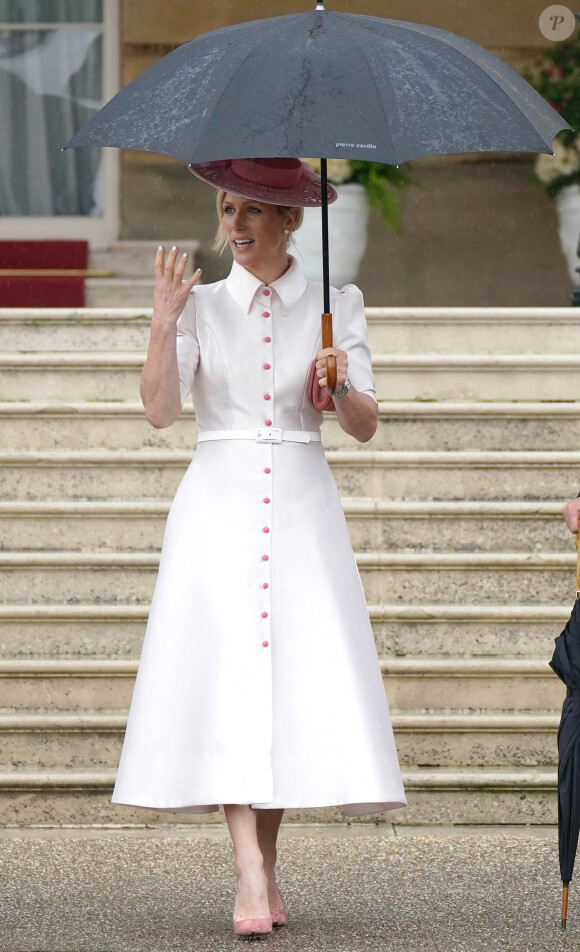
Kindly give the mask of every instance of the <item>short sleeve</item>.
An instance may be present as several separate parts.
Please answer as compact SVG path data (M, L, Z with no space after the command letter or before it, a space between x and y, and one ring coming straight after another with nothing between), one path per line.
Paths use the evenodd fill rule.
M192 292L189 296L184 309L177 320L177 330L176 349L179 377L180 395L182 407L192 388L194 377L199 361L200 350L197 333L195 294Z
M372 365L372 359L369 346L363 296L358 286L350 284L343 287L336 297L334 308L333 335L334 345L348 354L348 376L351 383L357 391L367 393L376 400L376 391Z

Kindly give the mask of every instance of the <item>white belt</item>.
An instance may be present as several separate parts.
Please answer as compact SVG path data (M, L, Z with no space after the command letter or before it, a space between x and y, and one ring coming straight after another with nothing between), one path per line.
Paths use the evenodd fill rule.
M236 430L202 431L198 433L198 442L216 440L253 440L260 443L280 443L284 441L289 441L302 443L321 442L320 432L296 431L283 430L275 427L259 427L254 430Z

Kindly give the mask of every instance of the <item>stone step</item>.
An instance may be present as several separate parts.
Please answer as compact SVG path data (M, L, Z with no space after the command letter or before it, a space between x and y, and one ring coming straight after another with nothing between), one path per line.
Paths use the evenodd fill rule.
M514 451L576 450L580 443L580 402L463 402L381 401L379 409L379 426L376 435L365 446L366 450L407 451L468 450L501 451L508 447ZM10 401L0 402L0 420L4 445L14 450L75 449L185 449L193 451L197 437L197 427L192 405L188 400L179 419L170 428L156 429L148 424L140 401L105 402L76 402ZM360 450L361 446L341 429L334 414L326 414L322 429L324 446L331 450Z
M447 501L406 503L381 499L347 497L342 501L353 548L362 551L456 551L571 552L571 536L562 521L562 502L511 502ZM171 501L113 500L106 501L0 501L0 551L21 550L152 551L160 549Z
M178 240L161 239L160 241L148 240L125 240L117 241L105 248L90 247L89 264L90 269L103 270L114 272L117 277L149 277L154 274L155 260L158 246L163 245L167 255L173 245L178 246L180 253L188 252L189 256L185 274L191 277L195 264L195 260L201 246L201 242L184 239Z
M468 600L453 604L442 602L395 603L369 604L369 610L378 651L383 656L405 657L409 656L446 658L458 655L468 658L509 656L523 658L541 657L550 660L554 649L554 640L562 631L570 616L572 602L569 598L559 603L511 604L474 603Z
M378 400L511 400L558 401L575 400L578 395L577 381L580 368L580 356L565 354L541 355L413 354L374 355L373 366ZM23 402L33 396L38 400L135 400L139 393L139 380L145 357L144 353L115 351L53 353L47 352L24 353L0 352L0 396Z
M560 712L566 689L549 667L547 660L531 658L389 658L381 658L381 668L390 706L399 712L412 711L459 713L476 712L533 712L545 714ZM129 708L138 661L123 659L33 659L5 659L0 661L0 694L3 713L54 711L96 711L120 713Z
M490 714L486 712L463 714L407 712L401 713L392 708L391 712L400 763L406 766L552 766L557 764L556 734L559 722L559 714ZM74 768L117 767L127 718L127 711L119 713L32 713L0 714L0 769Z
M575 308L366 308L370 346L374 353L415 353L419 340L422 352L440 353L521 354L526 353L549 354L576 353L580 351L580 330ZM66 309L0 309L0 338L4 349L19 351L28 350L141 350L146 348L152 311L150 306L106 307Z
M390 450L463 451L467 450L500 451L506 448L519 451L542 450L576 450L580 443L580 402L492 401L469 402L439 401L394 401L383 401L380 405L380 422L378 432L367 446L373 449ZM324 444L329 449L340 449L343 437L335 417L324 423Z
M524 658L551 657L555 638L563 628L570 615L570 602L524 605L420 603L369 604L369 613L379 655L386 657L448 657L460 654L467 658L474 656L498 657L508 655ZM0 659L26 659L34 656L49 660L98 657L122 660L139 656L149 610L149 604L89 603L18 604L9 603L0 605Z
M33 396L39 400L65 401L70 400L103 400L116 401L129 399L134 401L139 399L139 381L145 357L141 352L77 352L65 353L12 353L8 352L0 353L0 394L5 399L24 401Z
M500 500L568 500L580 467L580 452L530 451L408 451L327 451L327 458L341 496L399 499L408 501L469 499L485 501ZM0 452L0 470L4 499L48 500L53 499L107 499L111 498L144 499L172 498L194 452L155 449L138 451L83 450Z
M85 282L85 303L88 308L128 308L151 308L155 283L155 278L149 275L145 277L88 277Z
M374 353L416 353L418 341L422 352L436 353L485 354L533 354L576 353L580 351L580 330L574 307L550 308L451 307L447 308L366 308L370 346Z
M386 596L412 604L420 604L424 601L458 603L469 601L476 604L501 602L523 604L559 599L570 606L575 593L576 553L507 553L499 552L461 553L409 552L355 552L356 559L367 599L378 603ZM66 601L72 603L97 602L148 603L151 599L158 569L159 553L155 552L12 551L0 553L0 604L13 602L45 604Z
M580 367L580 356L573 354L441 354L416 353L408 354L377 355L372 358L378 398L384 400L448 400L461 401L472 400L557 401L576 400L578 396L577 380Z
M555 824L557 820L557 774L554 767L505 767L403 768L403 777L409 806L388 816L398 824L417 825L431 823L450 824ZM0 821L3 826L89 826L140 827L178 823L209 823L224 822L221 814L190 814L163 812L111 805L110 798L116 772L109 768L78 769L0 770ZM335 808L285 811L285 822L344 822L341 807ZM377 817L371 816L362 821L374 824Z
M560 714L492 714L488 713L450 714L399 713L393 709L392 718L399 759L402 766L443 768L458 766L484 767L489 766L513 767L558 766L557 733L560 720Z
M4 351L27 352L52 352L114 350L126 351L133 350L141 352L147 349L152 312L151 308L133 307L120 308L0 308L0 337Z
M183 450L192 454L197 441L197 426L191 402L187 403L177 421L170 428L156 429L147 422L141 402L31 402L0 402L0 423L3 435L3 445L14 450L36 451L53 450L130 450L153 449Z

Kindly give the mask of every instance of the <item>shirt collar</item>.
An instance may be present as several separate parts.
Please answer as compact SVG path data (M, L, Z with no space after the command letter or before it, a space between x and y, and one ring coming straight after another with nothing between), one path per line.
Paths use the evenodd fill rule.
M248 315L257 292L261 291L266 285L242 266L234 261L230 274L226 280L226 287L229 293L242 308ZM276 293L281 300L284 317L305 291L307 282L295 258L291 257L291 264L288 270L268 287Z

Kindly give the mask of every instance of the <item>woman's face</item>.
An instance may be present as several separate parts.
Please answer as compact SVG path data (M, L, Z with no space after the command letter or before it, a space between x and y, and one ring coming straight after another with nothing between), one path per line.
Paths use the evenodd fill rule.
M227 193L224 198L221 226L224 234L228 239L235 262L251 270L275 261L286 256L286 235L283 230L292 227L292 215L281 215L275 205L261 202Z

